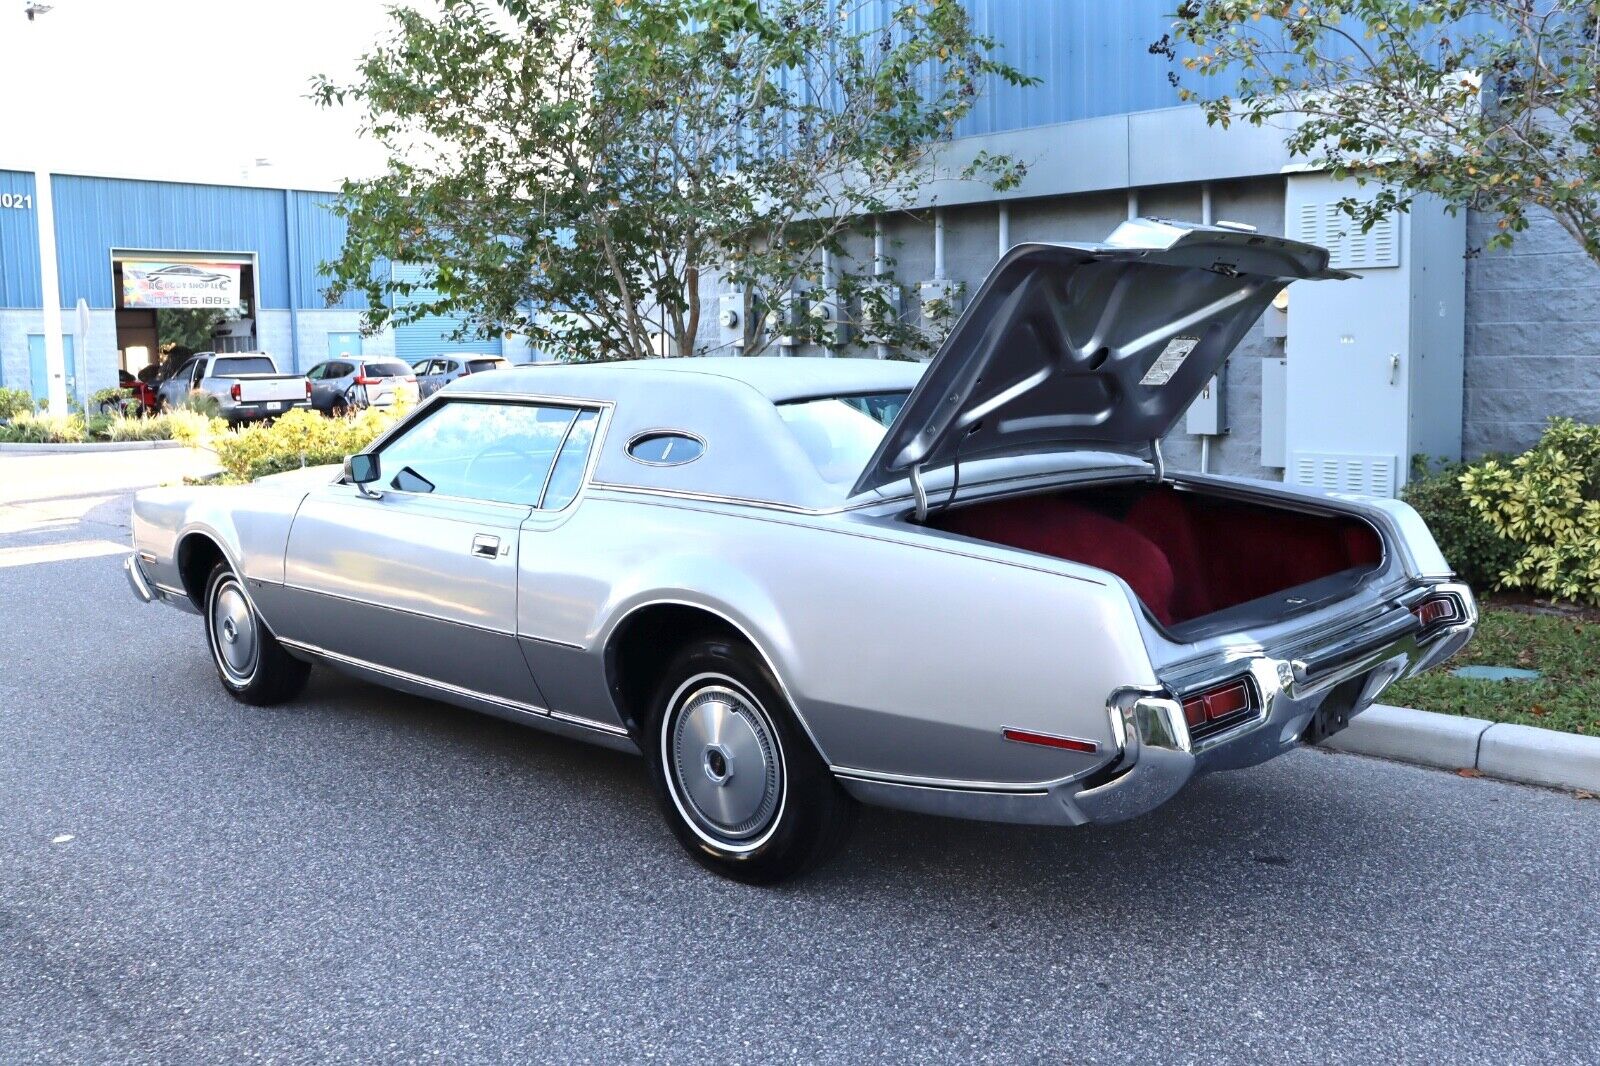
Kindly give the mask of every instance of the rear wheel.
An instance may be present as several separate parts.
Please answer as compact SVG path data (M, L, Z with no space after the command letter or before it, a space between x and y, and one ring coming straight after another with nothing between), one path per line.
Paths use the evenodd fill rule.
M303 688L309 675L310 665L290 656L262 623L244 590L243 583L225 563L217 563L207 581L204 613L208 642L219 677L225 689L239 701L255 705L270 705L294 698Z
M681 652L667 671L658 692L646 740L652 772L662 810L679 841L703 866L726 877L752 884L772 883L804 872L824 861L845 837L853 817L853 806L804 734L762 660L745 645L719 638L695 643Z

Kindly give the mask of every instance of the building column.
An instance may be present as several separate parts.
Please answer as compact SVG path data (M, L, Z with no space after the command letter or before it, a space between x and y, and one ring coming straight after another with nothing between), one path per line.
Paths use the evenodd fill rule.
M61 298L53 208L53 195L50 172L46 169L35 170L35 191L37 234L39 252L43 323L47 374L47 403L52 414L63 415L68 411L65 372L64 346L61 319Z

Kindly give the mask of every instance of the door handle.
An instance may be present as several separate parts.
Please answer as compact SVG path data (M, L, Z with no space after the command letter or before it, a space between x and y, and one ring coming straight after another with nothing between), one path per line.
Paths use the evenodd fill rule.
M483 534L473 536L472 547L472 554L479 557L488 558L497 558L501 553L501 546L499 537Z

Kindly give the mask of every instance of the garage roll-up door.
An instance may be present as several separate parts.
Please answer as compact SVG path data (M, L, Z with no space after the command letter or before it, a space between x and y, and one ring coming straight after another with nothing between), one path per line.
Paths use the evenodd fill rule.
M395 327L395 355L408 363L443 353L502 354L502 344L500 338L488 339L469 337L451 341L450 336L460 326L462 319L458 316L429 315L418 321ZM392 276L395 281L418 283L423 279L424 268L417 264L393 264ZM413 294L410 299L416 302L427 302L431 297L426 289Z

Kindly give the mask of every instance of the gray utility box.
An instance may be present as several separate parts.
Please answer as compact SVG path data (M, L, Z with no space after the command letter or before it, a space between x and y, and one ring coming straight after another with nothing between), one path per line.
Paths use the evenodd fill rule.
M1358 274L1352 281L1297 282L1288 289L1286 352L1285 481L1334 491L1391 497L1406 479L1413 454L1458 458L1461 450L1466 239L1464 217L1447 215L1437 198L1419 197L1408 214L1394 214L1366 233L1337 205L1346 197L1371 197L1373 191L1319 172L1287 177L1286 235L1330 248L1332 266Z

